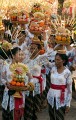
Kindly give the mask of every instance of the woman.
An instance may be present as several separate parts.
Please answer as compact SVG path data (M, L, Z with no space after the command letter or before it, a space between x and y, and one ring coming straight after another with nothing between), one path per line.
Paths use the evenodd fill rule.
M75 53L73 61L73 66L76 71L76 49L75 47L75 52L73 53Z
M54 64L52 65L51 63L51 83L49 91L47 95L47 98L49 106L49 112L50 120L64 120L64 116L66 112L67 114L68 110L69 112L71 99L72 93L72 83L71 74L69 70L65 67L67 65L68 59L66 55L65 54L57 53L55 57L55 66Z
M71 71L73 71L73 63L75 55L75 48L70 45L70 43L69 43L65 46L66 48L65 47L66 51L66 55L68 56L68 66Z
M3 67L2 76L2 82L5 86L4 95L3 94L2 108L3 108L2 111L2 120L14 120L12 119L17 120L21 120L23 116L23 108L24 107L19 107L22 108L18 110L16 109L15 100L16 100L13 95L15 93L14 89L13 91L10 91L7 87L8 83L11 81L12 77L10 76L12 76L12 72L10 70L10 64L8 64ZM21 49L17 47L16 47L12 49L10 53L9 51L9 57L10 55L12 59L12 63L11 64L17 63L23 61L24 57L23 59L23 55ZM21 105L21 106L24 105L24 100L25 99L23 93L22 94L22 99L21 99L22 102L23 101L22 103L21 101ZM29 76L30 78L30 74L28 74L28 77L30 80Z
M75 70L74 66L75 62L76 53L75 52L75 48L74 47L69 44L71 43L69 43L65 46L66 48L66 54L68 57L68 67L72 74L72 78L74 74L73 74ZM73 79L72 84L72 90L75 91L75 83Z
M45 54L48 60L48 61L53 63L55 60L55 56L57 52L54 50L55 45L54 36L50 35L49 38L47 34L43 34L44 36L43 35L44 43L44 48L46 52ZM46 68L46 75L45 73L46 77L46 82L45 91L43 93L43 102L44 100L43 104L43 108L47 106L47 94L50 87L50 81L51 83L50 76L50 69L48 67L44 67ZM44 66L45 66L45 65L44 64Z
M1 103L3 98L3 94L5 86L3 85L1 81L2 73L2 69L4 65L4 60L0 58L0 110L1 108Z
M38 95L39 96L35 98L34 96L36 95L32 94L35 92L33 91L34 92L29 92L29 94L26 94L26 95L25 99L26 97L25 102L25 113L24 120L36 120L37 118L36 111L40 108L41 100L40 96ZM27 65L31 71L32 74L32 69L33 69L36 64L37 66L37 62L36 59L39 54L39 50L41 49L41 45L39 43L35 43L33 42L30 48L30 51L29 51L31 54L31 56L28 62L27 61ZM33 82L34 84L35 79ZM35 101L36 98L36 103ZM35 108L36 106L36 110Z

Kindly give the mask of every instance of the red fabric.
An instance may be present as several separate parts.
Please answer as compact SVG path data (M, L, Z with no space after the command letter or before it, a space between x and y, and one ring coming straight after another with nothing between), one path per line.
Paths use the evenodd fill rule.
M63 103L64 101L64 96L65 88L67 88L67 86L65 85L59 85L51 84L51 86L50 86L52 89L61 90L60 102Z
M40 91L42 95L43 88L42 90L42 85L43 79L41 75L39 76L33 76L33 77L38 79L40 84Z
M15 103L14 116L14 120L20 120L20 119L23 115L24 114L23 103L23 97L21 98L14 98ZM20 95L22 95L21 92Z
M45 74L46 73L46 69L45 68L41 70L41 73Z
M73 58L69 58L68 61L71 62L73 61Z
M70 7L69 10L69 14L72 15L72 7Z
M62 13L65 13L66 9L64 7L62 10Z

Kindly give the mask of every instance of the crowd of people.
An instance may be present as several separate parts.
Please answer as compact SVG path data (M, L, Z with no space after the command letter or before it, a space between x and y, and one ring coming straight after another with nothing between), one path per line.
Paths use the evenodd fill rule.
M11 42L12 45L12 49L6 50L5 49L0 47L0 90L1 96L0 100L2 108L2 120L37 120L37 113L48 106L48 109L50 120L64 120L65 114L69 112L71 100L72 98L72 71L75 70L76 66L75 67L76 59L76 50L75 48L71 46L71 42L67 44L63 45L64 44L56 44L55 39L55 35L51 34L51 31L49 27L49 24L46 24L46 29L39 35L35 35L31 33L30 33L28 24L26 24L24 30L21 30L21 33L19 37L14 40L14 34L11 38L8 30L5 31L4 36L5 41ZM19 106L18 110L16 104L16 100L14 96L14 95L16 91L14 90L10 90L8 89L8 85L11 80L11 78L12 74L10 69L10 65L18 62L23 63L27 65L29 69L25 76L25 84L27 84L31 82L34 86L34 89L30 90L29 87L27 91L21 91L22 97L23 98L18 98ZM8 39L12 38L12 41ZM37 39L37 41L35 40L33 39Z

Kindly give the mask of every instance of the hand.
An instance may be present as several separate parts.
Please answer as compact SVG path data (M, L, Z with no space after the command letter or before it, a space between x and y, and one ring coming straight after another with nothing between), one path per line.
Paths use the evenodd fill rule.
M6 82L6 86L9 86L9 82Z
M66 106L65 113L68 113L70 109L70 107L68 106Z
M26 75L30 78L28 79L32 79L32 76L30 72L27 72Z
M70 66L69 70L70 68L70 71L75 71L75 67L74 66Z
M10 87L9 81L8 83L7 81L5 86L9 89Z
M48 61L45 63L43 64L46 65L48 67L50 67L50 62Z
M28 85L29 85L29 89L27 90L32 91L34 90L34 84L31 82L29 82Z
M75 71L76 69L76 65L74 63L73 67Z

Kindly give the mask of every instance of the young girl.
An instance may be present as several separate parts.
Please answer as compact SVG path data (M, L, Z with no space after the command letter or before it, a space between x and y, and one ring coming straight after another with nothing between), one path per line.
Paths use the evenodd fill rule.
M16 109L17 106L16 106L15 102L17 99L15 99L13 95L14 95L15 91L15 90L10 91L7 87L8 83L11 82L12 78L12 72L10 70L10 64L8 64L3 67L2 76L2 82L5 86L4 95L3 94L2 109L2 120L14 120L12 119L17 120L21 120L23 116L23 110L24 112L23 108L24 110L25 97L22 92L22 98L21 99L19 98L18 100L19 104L19 109ZM12 59L12 63L11 64L17 63L23 61L23 57L21 49L17 47L16 47L12 49L10 53L10 55ZM29 78L30 74L28 74L28 79L31 79ZM25 79L25 84L26 82L26 77Z

